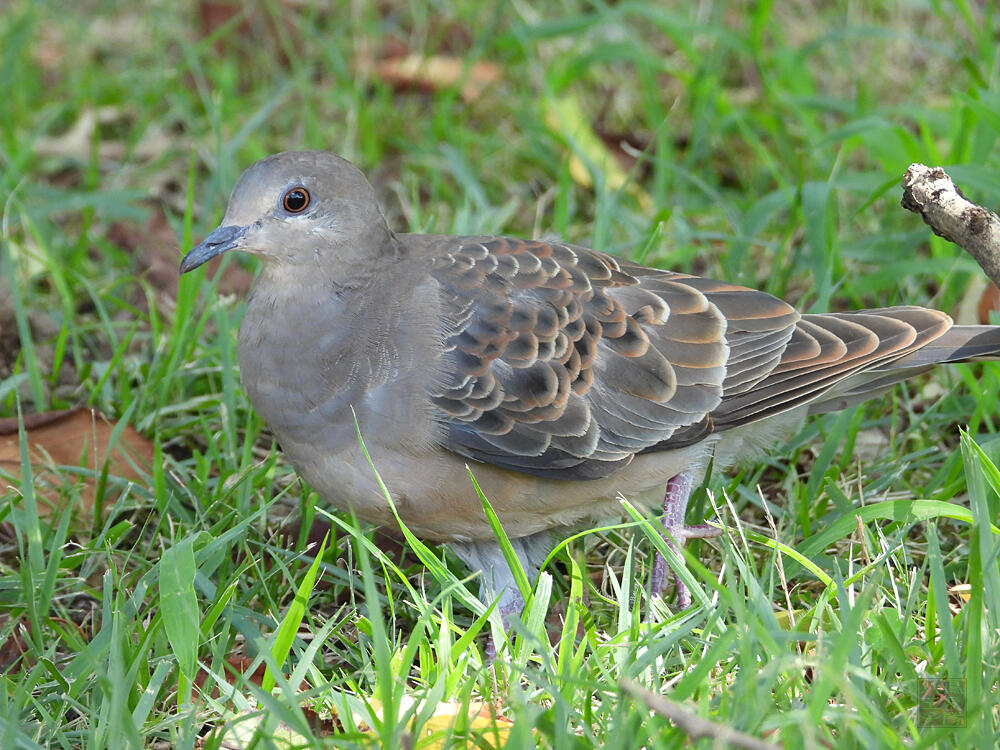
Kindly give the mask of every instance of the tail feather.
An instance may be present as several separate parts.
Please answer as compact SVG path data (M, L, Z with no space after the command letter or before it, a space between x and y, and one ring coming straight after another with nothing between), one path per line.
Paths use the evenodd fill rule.
M846 395L859 401L862 391L853 389L855 384L868 382L868 373L876 372L930 345L948 333L953 326L951 318L943 312L911 306L903 306L848 313L812 314L803 315L778 365L746 392L724 395L722 402L711 414L716 431L722 431L808 404L811 412L820 402L825 405ZM844 407L830 406L823 411ZM903 378L894 375L892 382Z
M963 325L952 327L935 339L919 349L871 370L859 372L847 378L818 400L809 405L809 414L816 414L848 408L889 391L894 385L932 369L935 365L979 360L1000 359L1000 326L967 326Z
M923 367L941 364L986 359L1000 359L1000 326L976 325L959 325L952 327L935 339L919 349L879 367L878 371L888 371L902 368Z

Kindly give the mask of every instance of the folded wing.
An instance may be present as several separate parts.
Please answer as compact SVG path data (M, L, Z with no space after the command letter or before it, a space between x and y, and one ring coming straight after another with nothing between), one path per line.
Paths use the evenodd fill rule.
M841 408L867 398L933 363L996 353L1000 337L992 327L958 336L947 314L918 307L897 307L853 313L803 315L770 294L714 280L648 268L580 247L557 243L486 237L464 238L434 258L433 273L440 286L447 327L440 381L431 396L447 448L472 459L535 475L563 479L600 478L614 473L637 454L683 447L711 435L808 404L813 412Z

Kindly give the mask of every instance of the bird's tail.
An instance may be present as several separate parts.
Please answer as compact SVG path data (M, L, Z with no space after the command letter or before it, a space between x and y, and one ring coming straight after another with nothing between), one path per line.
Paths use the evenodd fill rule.
M847 408L877 396L889 390L896 384L931 369L936 365L981 360L1000 359L1000 326L976 325L957 325L950 328L920 348L894 360L882 364L876 368L854 374L836 386L819 400L810 405L809 413L816 414Z
M921 348L883 366L880 370L884 372L901 368L929 366L938 364L1000 358L1000 326L980 325L957 325L950 328L941 335Z

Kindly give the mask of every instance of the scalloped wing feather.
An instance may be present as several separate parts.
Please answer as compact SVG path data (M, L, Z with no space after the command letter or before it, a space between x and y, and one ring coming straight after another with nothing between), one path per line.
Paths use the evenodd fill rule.
M848 313L800 315L791 306L768 294L724 282L644 267L606 254L567 244L496 237L466 238L420 238L434 247L432 274L439 284L446 331L440 384L430 396L448 449L469 458L537 476L562 479L595 479L609 476L629 463L635 455L687 446L719 433L808 404L814 413L856 403L937 362L993 355L1000 349L1000 334L956 327L945 313L918 307L899 307Z
M440 285L448 325L441 385L431 396L444 430L445 446L463 456L527 473L564 479L601 478L618 470L636 454L658 446L670 448L673 435L687 444L712 432L710 416L728 393L749 389L777 364L799 316L790 306L767 294L719 282L629 264L605 254L570 245L503 238L463 238L433 260L432 273Z
M465 457L522 472L557 479L594 479L612 475L639 454L684 447L725 431L808 404L812 413L856 403L937 362L994 355L1000 347L1000 335L987 328L955 327L945 313L918 307L898 307L847 313L801 315L786 303L766 293L710 279L649 268L575 245L497 237L424 239L436 248L431 272L439 284L446 331L440 384L431 397L447 448Z

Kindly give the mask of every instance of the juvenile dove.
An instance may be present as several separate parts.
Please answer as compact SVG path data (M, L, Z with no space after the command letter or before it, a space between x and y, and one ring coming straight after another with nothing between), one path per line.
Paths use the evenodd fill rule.
M663 524L672 544L713 533L709 528L684 525L688 497L712 459L720 469L772 447L809 414L841 409L886 391L891 385L939 363L995 356L1000 349L1000 326L955 326L944 312L909 306L848 313L802 314L770 294L718 281L643 266L576 245L509 238L396 234L388 228L369 181L352 164L329 152L284 152L259 161L242 173L220 226L184 257L179 270L184 274L229 249L254 253L264 261L247 303L238 342L241 379L250 398L303 478L329 503L376 524L395 522L357 441L354 417L405 524L426 541L447 542L471 569L482 572L486 599L497 597L504 617L518 612L523 603L467 472L468 465L494 507L529 577L535 575L551 548L550 531L619 513L618 492L646 509L664 507ZM658 559L653 575L654 594L663 586L665 569ZM682 606L688 605L687 592L678 587Z

